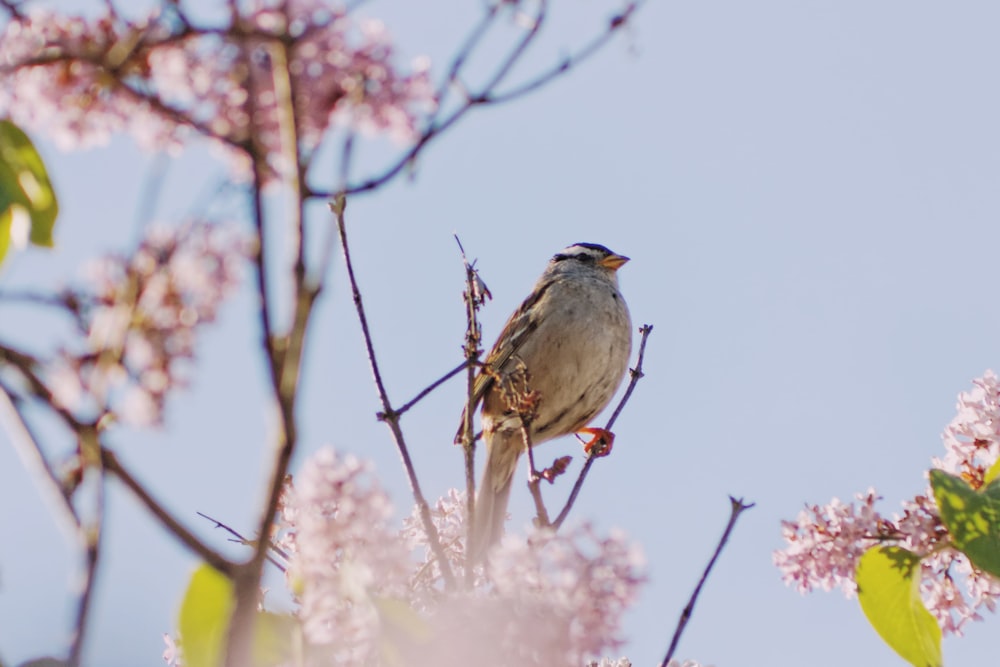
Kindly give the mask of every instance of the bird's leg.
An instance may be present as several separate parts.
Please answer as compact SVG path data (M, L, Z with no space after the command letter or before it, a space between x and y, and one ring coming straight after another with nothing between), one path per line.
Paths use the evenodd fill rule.
M614 433L603 428L587 427L579 430L578 433L585 433L593 437L584 444L584 451L589 455L596 457L601 457L606 456L611 453L615 437Z

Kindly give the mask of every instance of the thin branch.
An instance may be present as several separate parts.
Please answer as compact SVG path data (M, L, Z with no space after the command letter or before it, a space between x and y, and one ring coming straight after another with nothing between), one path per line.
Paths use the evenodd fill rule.
M351 258L346 231L345 216L346 198L342 195L329 205L335 216L353 299L362 331L367 354L382 408L382 419L389 427L409 481L428 541L439 563L446 585L450 588L455 587L455 578L441 544L440 537L431 517L429 506L422 492L400 425L398 413L393 409L377 362L372 338Z
M742 498L738 499L730 496L731 508L731 516L720 540L700 579L687 603L682 611L669 647L660 667L667 667L676 649L683 632L692 615L696 601L715 563L726 544L737 520L744 511L754 507L754 503L745 504Z
M215 524L215 528L219 528L224 530L234 537L228 541L245 546L254 547L256 542L245 537L237 531L226 524L199 511L195 511L197 515ZM289 554L272 542L269 542L269 549L274 552L287 561L289 560ZM282 572L286 572L286 567L270 555L266 555L266 559Z
M631 3L620 13L612 17L609 21L608 28L578 51L568 56L547 71L542 73L535 78L513 89L490 96L484 101L490 104L503 104L514 100L537 90L567 73L594 55L605 47L620 29L624 27L634 14L644 4L646 0L639 0Z
M444 100L450 88L458 81L460 73L465 64L482 41L499 14L499 10L503 3L497 0L488 6L482 19L471 31L453 59L448 73L441 83L436 95L438 106L435 115L431 117L430 126L435 123L443 107Z
M166 529L193 552L218 571L229 577L233 577L237 565L209 547L178 521L158 502L150 494L122 464L115 454L106 448L102 448L100 454L105 471L119 479Z
M490 92L503 81L531 44L539 34L546 17L548 5L548 0L538 0L538 8L530 28L518 42L483 88L483 93L480 97L487 99Z
M396 410L396 415L401 416L413 407L420 401L444 383L470 366L469 361L464 361L422 390L412 399ZM381 420L385 417L380 413L376 416Z
M46 405L50 409L60 416L66 426L75 433L93 425L82 422L56 400L51 391L36 371L39 361L32 356L0 343L0 362L6 362L16 369L26 381L32 394Z
M24 15L19 6L20 2L15 3L13 0L0 0L0 7L9 12L12 18L16 20L24 20Z
M67 661L68 667L80 667L83 649L92 609L93 596L96 589L96 578L102 543L105 503L105 470L99 453L100 445L96 429L88 426L77 433L81 458L84 464L85 484L87 476L91 478L95 496L93 518L81 524L80 535L84 548L85 563L82 589L78 600L74 626L74 632Z
M645 324L639 328L641 336L636 366L630 370L631 379L625 393L613 412L603 430L610 431L630 398L638 382L643 376L642 366L648 337L654 326ZM560 528L573 506L592 465L597 458L596 454L600 449L595 447L587 457L586 461L576 481L565 506L552 524L555 529Z
M571 71L605 47L617 32L627 25L636 12L645 4L645 0L636 0L608 20L606 28L588 44L531 80L509 91L497 93L495 89L502 84L537 35L545 16L546 2L541 2L532 28L520 39L487 82L476 94L467 94L466 101L445 118L439 118L440 108L430 117L430 122L412 146L380 174L350 185L336 192L319 189L309 189L309 197L331 199L339 192L350 195L374 190L396 177L413 162L429 143L449 129L474 107L505 103L534 91ZM453 81L451 73L444 81L449 84L454 83L461 68L480 36L478 32L487 28L491 20L488 13L471 33L452 61L451 71L455 72Z
M537 469L535 463L533 445L530 432L530 423L522 417L521 422L521 432L526 451L529 470L528 479L528 486L535 504L537 527L546 528L550 526L551 522L541 494L540 484L543 478Z
M481 346L482 330L478 318L478 311L492 296L476 270L473 263L469 262L461 242L456 233L455 239L460 251L466 275L466 284L463 296L466 308L467 327L463 349L467 366L467 398L460 430L460 441L463 448L466 485L466 506L467 544L474 544L473 532L476 500L475 463L476 440L473 423L473 419L476 406L475 386L479 361L483 351ZM471 586L474 578L473 568L466 568L466 585Z

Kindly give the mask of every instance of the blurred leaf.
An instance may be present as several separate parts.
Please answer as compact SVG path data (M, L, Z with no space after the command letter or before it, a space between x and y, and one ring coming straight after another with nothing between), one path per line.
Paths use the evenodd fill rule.
M202 565L193 573L182 603L178 621L179 643L184 667L218 667L222 661L233 604L233 584L227 577L208 565ZM267 612L259 612L256 618L252 650L255 664L259 667L270 667L288 662L293 654L293 642L298 632L297 620L290 615Z
M0 210L0 264L6 255L10 245L11 239L11 225L13 217L13 206L9 206ZM0 199L4 196L0 193ZM0 172L2 172L2 167L0 167Z
M13 208L19 206L27 214L29 223L28 240L35 245L49 247L53 245L53 229L58 212L58 202L41 158L27 135L10 121L0 119L0 262L6 253L11 241L11 226Z
M290 662L293 655L293 642L298 633L298 623L293 616L286 614L278 614L267 611L258 613L256 622L253 649L254 663L260 667L269 667Z
M405 657L420 652L420 645L426 643L430 636L430 630L426 621L404 601L398 599L385 597L373 597L372 601L378 613L382 630L380 649L383 663L390 666L403 665L407 664Z
M868 620L886 643L908 662L916 667L940 667L943 663L941 651L941 631L935 619L922 603L919 592L921 556L896 546L877 546L869 549L860 559L856 573L859 601Z
M178 624L183 662L188 667L218 667L221 661L232 608L232 583L227 577L208 565L201 565L192 575L180 609Z
M1000 458L985 472L983 482L985 487L993 481L999 477L1000 477Z
M995 576L1000 576L1000 480L995 480L978 490L973 489L966 481L938 469L930 470L930 479L942 520L949 532L953 546L967 555L974 566Z

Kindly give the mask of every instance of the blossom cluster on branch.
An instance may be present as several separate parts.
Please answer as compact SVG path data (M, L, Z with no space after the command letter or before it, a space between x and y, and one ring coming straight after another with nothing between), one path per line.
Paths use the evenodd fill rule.
M508 536L486 565L473 574L471 586L449 590L432 562L422 529L411 517L400 531L390 527L391 506L367 464L324 448L304 465L282 504L279 545L288 558L288 581L299 603L298 615L312 652L324 664L351 665L372 664L375 655L405 655L407 665L536 665L581 667L588 658L622 646L622 616L643 582L641 553L619 533L604 537L585 525L561 534L543 530L526 537ZM433 518L457 573L464 562L465 504L461 494L453 491L437 505Z
M81 342L62 347L45 373L56 404L88 419L110 415L118 421L139 425L161 424L168 391L186 384L183 365L194 358L197 328L214 320L224 299L234 290L241 276L241 266L252 247L247 237L231 227L195 221L175 228L153 226L132 255L109 255L90 264L88 274L93 289L66 297L73 303L83 336Z
M872 546L894 543L922 557L920 589L923 602L936 619L943 632L961 635L964 624L971 620L982 620L981 610L995 611L1000 595L1000 580L974 567L966 555L952 546L948 532L941 518L932 490L928 487L923 493L902 504L902 511L886 517L874 507L880 497L874 489L855 495L856 502L845 503L835 498L828 505L808 505L794 521L783 521L782 534L786 546L774 553L773 559L785 582L804 593L818 588L829 591L837 586L849 596L856 594L855 572L860 558ZM972 390L959 394L956 415L942 434L946 455L932 460L933 467L961 477L974 489L982 488L988 470L996 463L1000 452L1000 379L990 370L974 381Z
M199 135L224 148L243 178L251 173L249 156L259 155L271 174L288 174L301 165L289 164L286 156L309 157L331 124L408 141L415 137L420 114L435 106L427 59L419 58L407 73L394 66L394 47L379 21L357 21L324 0L258 0L232 5L239 8L226 24L199 26L176 7L161 8L140 19L125 19L108 2L96 17L73 17L29 5L9 20L0 35L0 111L23 126L45 134L66 149L106 143L114 132L127 131L146 148L177 150L191 135Z

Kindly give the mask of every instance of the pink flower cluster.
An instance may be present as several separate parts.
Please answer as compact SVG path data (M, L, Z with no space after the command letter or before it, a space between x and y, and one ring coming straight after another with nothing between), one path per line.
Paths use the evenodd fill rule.
M800 512L796 521L782 521L782 536L788 546L775 552L773 560L782 572L785 583L794 586L802 593L818 588L829 591L838 586L849 596L856 591L854 575L858 560L879 535L885 523L873 506L879 498L873 488L866 492L855 496L859 504L843 502L835 497L828 505L810 505Z
M440 572L425 559L413 559L411 549L419 551L427 546L417 523L409 519L401 532L389 529L391 511L386 497L371 477L370 468L351 457L340 457L328 448L309 461L298 476L282 515L290 561L291 584L300 602L299 614L308 639L326 664L365 665L379 651L405 657L405 664L417 667L477 665L487 667L516 664L579 667L589 657L621 646L621 617L643 581L641 556L620 534L602 538L587 526L562 534L541 531L527 538L508 537L471 585L454 591L442 585ZM435 507L434 518L449 556L459 565L463 551L465 504L461 494L452 492Z
M198 28L186 16L184 27L170 13L155 13L138 22L108 14L89 19L29 8L22 19L12 18L0 35L0 115L11 115L19 124L43 132L65 148L105 143L113 132L128 131L147 148L176 149L192 134L200 134L224 147L247 174L249 142L263 155L272 175L290 173L289 154L305 164L331 124L408 141L414 138L421 113L434 107L427 59L418 59L408 74L394 67L394 49L380 22L357 22L323 0L258 1L243 4L239 24ZM288 146L289 128L298 135L294 146Z
M311 460L298 477L284 517L294 517L292 552L289 573L300 602L300 615L306 637L311 643L322 646L331 664L372 664L379 651L380 604L383 600L399 598L404 592L409 570L408 555L389 523L393 507L371 474L371 466L353 457L339 457L330 449L323 449Z
M994 611L1000 596L1000 580L974 568L965 555L949 546L949 537L939 515L931 488L927 488L923 494L903 503L902 512L885 518L874 507L880 498L873 488L855 497L859 504L845 504L836 498L827 505L809 505L794 521L784 521L781 529L786 548L775 551L772 562L781 570L784 582L804 593L819 588L828 590L838 586L849 596L856 592L855 571L859 559L867 549L878 544L893 543L922 556L921 597L945 633L961 634L963 625L970 620L981 620L980 609ZM992 371L974 381L974 390L959 394L956 416L944 430L945 457L933 460L934 467L965 478L975 489L982 485L985 472L995 463L1000 452L1000 382Z
M223 300L232 292L239 280L240 266L250 249L246 239L229 227L193 222L177 228L154 227L131 256L110 255L92 265L89 271L94 293L80 296L80 321L86 336L84 349L63 349L49 370L48 377L55 401L67 409L113 415L119 421L142 425L161 424L167 392L185 384L182 363L194 357L197 327L213 321Z

